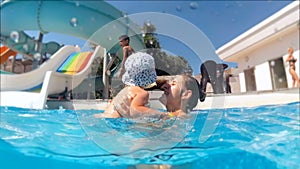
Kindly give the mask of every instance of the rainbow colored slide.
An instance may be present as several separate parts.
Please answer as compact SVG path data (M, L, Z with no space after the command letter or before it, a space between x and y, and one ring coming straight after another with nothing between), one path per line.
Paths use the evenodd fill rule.
M72 53L61 65L57 70L57 72L59 72L67 74L73 75L83 70L86 66L90 59L93 53L94 52L74 52L76 53Z
M87 76L90 72L93 60L97 57L106 57L106 50L100 46L97 46L93 52L80 52L80 47L70 46L64 46L55 54L48 60L42 64L39 68L32 71L21 74L1 74L1 106L11 106L24 108L43 109L45 105L48 95L56 94L64 91L66 89L71 90L77 87ZM39 92L32 92L37 91Z

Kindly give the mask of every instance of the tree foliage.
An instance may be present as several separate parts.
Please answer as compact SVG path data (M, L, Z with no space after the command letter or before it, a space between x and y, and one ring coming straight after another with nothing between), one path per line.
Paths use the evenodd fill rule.
M156 29L154 25L149 22L145 22L143 26L143 30L145 33L143 34L143 38L146 48L146 52L154 57L155 61L156 69L158 75L167 75L188 74L192 74L193 72L192 68L188 62L184 57L180 56L176 56L168 55L165 51L161 50L161 48L156 32L155 34ZM98 58L98 59L94 61L94 63L92 67L93 73L94 71L96 75L102 75L103 69L103 58ZM116 57L116 58L113 65L112 64L112 68L116 66L122 60L118 57ZM90 42L89 46L93 49L95 49L96 45Z
M155 63L158 75L166 75L187 74L192 74L193 71L187 60L184 57L180 56L174 56L168 55L165 51L161 50L160 44L156 33L155 34L156 29L154 25L149 22L145 23L144 22L143 31L145 32L143 35L145 45L147 49L147 53L153 56L155 60Z

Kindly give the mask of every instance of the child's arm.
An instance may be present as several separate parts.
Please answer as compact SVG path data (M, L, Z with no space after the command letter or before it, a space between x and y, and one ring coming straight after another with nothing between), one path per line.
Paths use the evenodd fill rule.
M131 103L130 110L130 114L131 118L146 117L161 119L166 119L174 117L182 117L187 114L181 110L179 110L175 112L161 112L157 110L147 107L146 104L148 103L149 97L149 93L145 91L141 92L139 92L133 99Z
M132 118L141 117L146 117L161 118L164 114L164 113L154 109L152 109L146 106L148 102L149 98L149 93L145 91L141 91L143 92L138 92L134 98L132 99L130 107L130 115Z

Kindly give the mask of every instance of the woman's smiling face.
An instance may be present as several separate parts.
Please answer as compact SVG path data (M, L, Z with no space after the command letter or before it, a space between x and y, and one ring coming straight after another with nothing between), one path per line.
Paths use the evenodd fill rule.
M165 98L166 100L164 101L167 107L169 104L169 106L176 107L181 105L181 95L184 88L183 83L184 85L184 80L182 76L176 76L176 77L163 85L162 86L161 88L164 92Z

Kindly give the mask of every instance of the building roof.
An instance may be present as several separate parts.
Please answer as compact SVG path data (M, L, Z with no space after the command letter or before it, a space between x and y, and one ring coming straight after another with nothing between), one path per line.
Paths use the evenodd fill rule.
M216 52L222 60L229 61L234 61L245 52L249 50L253 50L255 47L260 46L272 39L273 39L288 31L295 30L299 30L300 25L299 24L299 1L293 1L288 5L268 18L258 24L226 44L219 48Z

